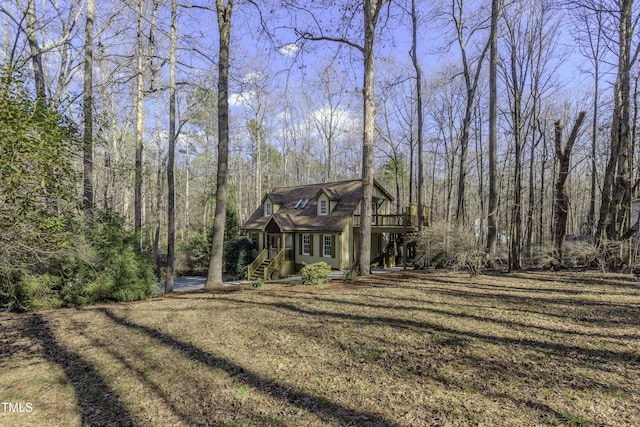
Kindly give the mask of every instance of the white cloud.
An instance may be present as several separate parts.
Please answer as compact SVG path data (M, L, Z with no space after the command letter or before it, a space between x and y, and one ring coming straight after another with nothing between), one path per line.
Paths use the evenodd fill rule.
M299 51L299 48L295 43L291 43L283 46L278 50L281 55L289 57L292 56Z
M235 106L245 106L251 104L255 97L255 91L251 90L243 91L239 93L232 93L229 97L229 101L230 105Z
M258 84L263 78L263 74L259 71L253 71L255 72L250 72L245 74L242 79L243 83L248 84Z

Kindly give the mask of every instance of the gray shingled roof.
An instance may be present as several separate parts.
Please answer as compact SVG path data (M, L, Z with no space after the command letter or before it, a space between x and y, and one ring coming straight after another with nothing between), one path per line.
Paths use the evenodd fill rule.
M273 201L281 204L278 210L270 217L264 217L263 205L261 205L245 223L243 227L246 230L262 230L272 218L283 232L304 231L313 231L342 232L353 214L362 196L362 180L357 180L314 184L300 186L275 188L267 196ZM337 200L337 204L331 213L325 216L317 216L317 202L315 198L322 189L331 198ZM301 199L311 199L304 208L295 207ZM375 183L380 188L387 193L379 184Z

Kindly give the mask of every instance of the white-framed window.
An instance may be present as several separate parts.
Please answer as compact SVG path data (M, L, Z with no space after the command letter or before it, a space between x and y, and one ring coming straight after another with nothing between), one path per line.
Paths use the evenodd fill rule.
M303 234L302 237L302 255L310 256L311 252L311 239L309 234Z
M319 202L319 215L324 216L328 214L328 210L327 201L326 199L320 199Z
M326 257L332 257L332 236L330 235L324 235L323 238L323 256Z
M270 201L266 201L268 202L265 202L264 211L264 215L267 216L271 216L272 212L272 205Z

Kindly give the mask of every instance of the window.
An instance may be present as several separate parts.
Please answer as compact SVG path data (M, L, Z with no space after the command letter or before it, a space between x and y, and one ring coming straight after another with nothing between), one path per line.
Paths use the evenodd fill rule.
M311 239L309 234L303 234L302 237L302 255L307 255L308 257L311 253Z
M272 205L270 201L267 201L265 204L264 211L264 215L267 216L271 216L272 210Z
M323 256L326 257L333 257L333 240L331 235L326 235L324 236L323 237Z
M372 225L376 225L377 223L378 207L376 203L374 202L372 206Z
M301 207L299 208L304 209L306 207L310 200L308 197L307 199L305 199Z
M327 200L325 199L321 199L319 202L319 215L327 215L328 211L327 206Z
M250 234L251 238L252 244L253 249L257 250L258 248L258 238L257 233L252 233Z
M295 206L294 209L298 209L302 203L303 201L303 199L299 199L299 200Z

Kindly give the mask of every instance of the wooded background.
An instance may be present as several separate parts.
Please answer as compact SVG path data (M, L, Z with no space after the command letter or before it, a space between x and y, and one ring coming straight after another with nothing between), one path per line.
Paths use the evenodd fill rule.
M454 0L447 2L406 1L295 1L235 1L230 38L228 208L244 222L272 187L360 178L363 165L363 49L366 44L363 6L376 9L375 42L375 126L373 136L373 168L375 177L396 197L395 211L401 213L408 204L421 202L430 208L431 222L454 222L475 234L481 247L490 247L487 237L490 206L496 206L494 238L499 249L509 246L510 266L518 268L539 249L558 239L558 209L566 209L566 234L594 236L598 241L628 239L638 230L630 211L640 178L638 136L638 6L631 0L603 0L502 2ZM93 210L112 210L124 216L128 224L141 231L140 248L159 255L167 245L168 198L167 169L173 169L171 141L175 146L175 228L178 245L195 234L209 235L214 220L217 173L218 125L218 19L215 2L154 0L95 1L91 0L8 0L0 6L2 68L22 74L21 89L74 124L83 136L83 149L71 159L80 177L74 181L76 193L84 197L85 218L90 221ZM562 135L561 128L571 129L583 110L587 113L575 135ZM495 130L492 135L490 121L492 92L495 97ZM492 56L491 17L495 18L495 49ZM175 126L170 127L170 99L174 99ZM491 57L495 59L495 85L491 85ZM566 166L562 188L558 179L562 166ZM495 172L491 171L492 146L495 151Z

